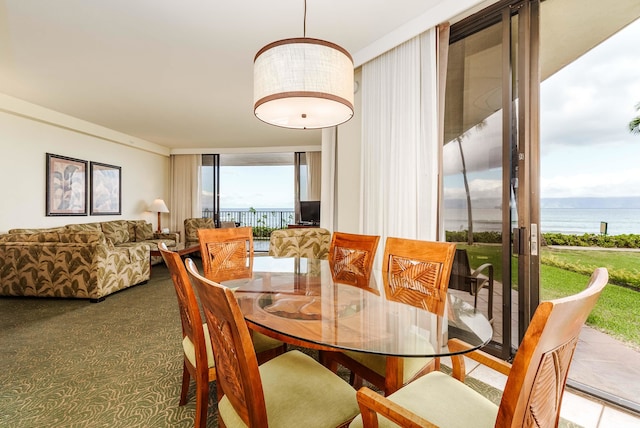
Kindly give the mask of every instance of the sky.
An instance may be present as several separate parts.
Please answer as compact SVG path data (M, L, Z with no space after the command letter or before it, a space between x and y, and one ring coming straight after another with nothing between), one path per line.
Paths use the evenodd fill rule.
M222 166L220 172L220 198L221 208L289 208L293 209L294 203L294 165L286 166ZM212 187L212 178L204 178L203 183L203 207L208 206L207 199L211 195Z
M628 132L628 123L640 113L634 109L640 101L640 51L637 46L640 39L640 19L619 32L543 82L541 86L541 197L589 197L640 196L640 135Z

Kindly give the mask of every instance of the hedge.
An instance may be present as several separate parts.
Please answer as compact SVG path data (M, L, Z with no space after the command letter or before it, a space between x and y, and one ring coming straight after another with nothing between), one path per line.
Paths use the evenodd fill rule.
M625 248L640 248L640 235L636 234L610 235L591 234L575 235L556 233L542 233L542 245L576 246L581 247ZM499 232L475 232L473 235L473 242L478 243L502 243L502 234ZM446 242L467 242L468 238L467 230L462 231L446 231Z

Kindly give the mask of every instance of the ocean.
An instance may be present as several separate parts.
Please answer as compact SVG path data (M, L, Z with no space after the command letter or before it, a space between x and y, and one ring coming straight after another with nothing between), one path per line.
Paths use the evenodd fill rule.
M542 233L548 233L555 232L569 234L582 234L586 233L599 234L601 222L607 222L607 235L636 234L640 234L640 209L626 208L601 209L597 208L543 208L541 211L541 229Z
M586 234L599 234L601 222L607 222L607 235L640 234L640 208L541 208L541 233ZM474 231L478 232L489 231L500 231L501 211L497 209L478 208L473 210L474 220ZM466 209L450 208L445 210L445 230L464 230L468 228L466 217Z

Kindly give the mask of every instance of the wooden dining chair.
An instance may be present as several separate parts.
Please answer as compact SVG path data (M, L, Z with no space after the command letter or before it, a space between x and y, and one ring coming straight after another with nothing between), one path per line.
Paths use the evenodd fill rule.
M187 404L187 396L191 378L195 380L196 392L196 406L195 427L205 427L206 425L209 396L209 383L216 380L216 373L210 340L205 332L207 324L203 325L197 300L181 258L177 253L168 250L164 243L159 243L158 248L169 271L177 297L182 327L183 369L182 383L179 406Z
M334 232L331 241L329 249L328 258L329 264L334 282L338 282L356 286L362 288L370 288L370 277L380 236L355 234L339 232Z
M251 342L249 330L233 291L201 276L191 259L187 259L186 266L198 292L208 325L218 374L218 386L225 394L218 400L218 412L221 424L228 428L239 427L301 427L305 426L324 427L345 427L358 413L355 391L350 385L308 356L296 350L285 353L259 366Z
M171 276L177 297L182 327L183 369L182 383L179 406L187 404L187 397L191 377L196 383L196 408L195 427L206 427L207 412L209 397L209 383L217 380L212 348L207 325L202 323L199 306L184 264L179 254L168 250L164 243L159 243L158 248ZM260 334L256 334L252 336L255 349L262 363L284 352L284 346L281 342ZM221 391L217 391L220 396Z
M455 244L442 242L423 241L389 237L386 241L382 267L382 278L387 298L422 308L438 314L442 314L446 303L446 293L455 250ZM361 379L365 379L389 395L409 382L439 367L435 358L408 358L370 354L352 351L323 354L325 364L333 371L337 371L337 363L355 373L354 385L361 386Z
M217 282L244 277L250 272L254 254L253 241L253 232L251 227L199 229L197 230L204 274L208 278Z
M512 365L479 350L466 353L464 355L508 376L500 404L496 405L464 384L465 370L463 354L453 357L453 377L440 372L432 372L411 383L386 398L365 387L358 391L358 399L362 414L349 427L390 427L389 419L404 427L536 427L558 427L561 404L570 365L582 326L598 299L608 280L607 269L599 268L594 271L585 290L572 296L543 302L538 306L517 352ZM450 351L463 352L468 347L461 341L453 339L449 341ZM377 413L385 417L378 421Z

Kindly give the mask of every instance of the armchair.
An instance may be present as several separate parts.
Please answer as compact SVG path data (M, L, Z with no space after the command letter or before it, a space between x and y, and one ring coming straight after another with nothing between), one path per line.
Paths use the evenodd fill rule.
M279 257L304 257L318 259L327 259L331 238L331 234L327 229L321 228L294 228L292 229L282 229L274 230L270 236L269 255Z
M488 308L487 313L489 321L493 322L493 309L494 269L492 264L488 263L483 264L477 268L472 270L470 264L468 255L466 249L456 249L449 285L450 289L460 290L468 292L474 296L474 308L477 308L478 294L484 287L488 287Z
M185 249L199 244L198 235L197 229L211 229L215 228L215 224L213 218L189 218L184 220L185 242Z

